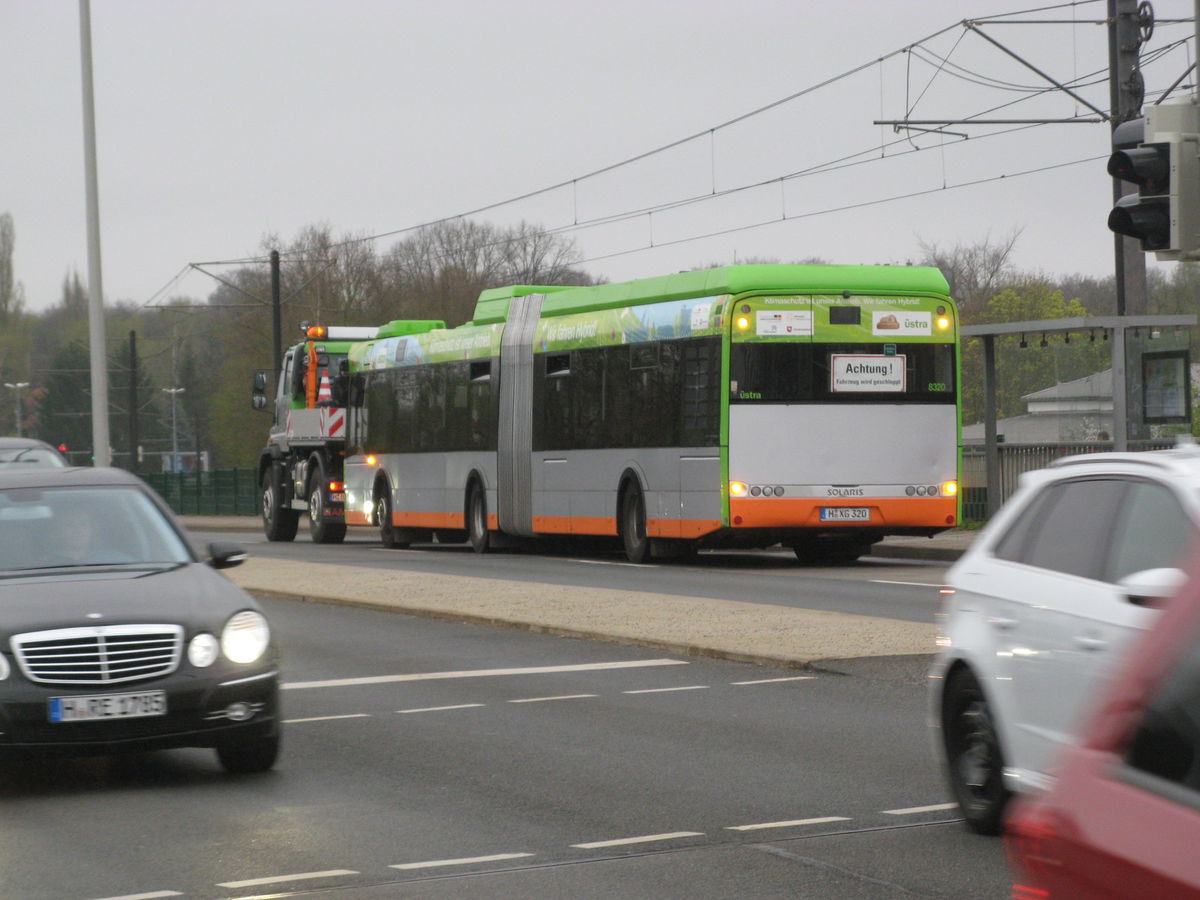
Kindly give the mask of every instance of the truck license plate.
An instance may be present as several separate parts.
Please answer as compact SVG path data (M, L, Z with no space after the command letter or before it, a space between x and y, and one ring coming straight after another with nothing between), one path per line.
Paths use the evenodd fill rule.
M870 508L862 507L822 507L820 515L821 521L870 521Z
M54 722L73 722L112 718L129 718L165 715L167 710L166 695L163 691L66 697L54 697L49 700L49 721Z

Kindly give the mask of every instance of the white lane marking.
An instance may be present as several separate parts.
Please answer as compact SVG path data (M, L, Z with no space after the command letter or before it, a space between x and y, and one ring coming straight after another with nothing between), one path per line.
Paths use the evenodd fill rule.
M642 660L570 665L451 671L365 677L284 683L280 688L287 690L365 685L400 682L514 675L561 673L677 665L688 665L688 661L669 659Z
M370 714L343 714L341 715L334 715L315 717L288 719L283 720L283 724L292 724L314 722L369 717L371 717Z
M392 865L388 867L400 870L408 870L439 867L465 865L509 860L514 859L532 857L534 853L505 853L471 858L448 859Z
M603 560L573 559L568 561L583 564L597 565L618 566L644 568L651 568L652 564L640 564L628 562Z
M851 821L846 817L821 817L807 819L761 823L736 826L727 826L725 830L748 831L777 828L803 826L846 821Z
M871 579L871 583L912 586L936 588L944 587L944 583L936 583L938 584L893 580Z
M776 683L804 680L813 680L816 676L795 676L793 677L783 677L779 678L755 680L732 682L731 685L752 685Z
M664 841L682 837L703 836L702 832L686 832L681 832L658 834L611 840L574 844L570 846L574 848L585 849L592 849Z
M693 686L670 687L662 688L631 690L623 691L624 694L641 694L695 690L708 689L709 685L691 685Z
M934 805L881 811L885 814L897 816L951 810L959 808L957 803L944 803Z
M562 700L566 700L590 698L594 698L599 695L594 694L578 694L574 695L567 695L525 698L508 700L507 703L531 703Z
M356 871L339 869L316 872L292 874L245 880L233 882L220 883L216 886L227 888L239 888L278 883L291 882L314 879L339 877L360 874Z
M97 900L159 900L159 898L163 898L184 896L181 892L171 891L160 891L156 892L144 893L133 895L125 895L117 897L101 898Z
M400 714L418 713L455 710L482 707L486 704L478 703L465 704L423 708L416 708L397 710L396 712Z

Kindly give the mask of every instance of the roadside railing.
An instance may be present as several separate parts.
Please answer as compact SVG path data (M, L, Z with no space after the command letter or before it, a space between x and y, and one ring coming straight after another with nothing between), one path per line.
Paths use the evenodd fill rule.
M257 515L261 512L256 469L220 469L195 473L154 473L141 476L178 515Z
M1113 443L1092 441L1039 444L999 444L999 484L1002 503L1008 499L1016 489L1023 473L1046 467L1057 459L1067 456L1112 451ZM988 517L986 457L985 448L979 445L963 446L962 465L963 507L962 517L965 522L984 522ZM1174 438L1170 440L1130 442L1128 449L1134 451L1164 449L1174 446Z
M222 469L196 473L155 473L142 476L179 515L242 515L257 516L261 513L256 469ZM1056 459L1070 455L1109 451L1113 444L1102 442L1077 442L1044 444L999 444L1001 503L1014 493L1022 473L1045 467ZM963 522L983 522L988 518L987 485L984 447L976 445L962 447ZM1130 445L1131 450L1163 449L1173 445L1173 441L1148 441Z

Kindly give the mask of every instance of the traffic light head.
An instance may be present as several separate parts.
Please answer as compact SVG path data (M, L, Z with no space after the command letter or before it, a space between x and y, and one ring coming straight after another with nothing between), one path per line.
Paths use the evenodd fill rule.
M1200 258L1200 113L1190 98L1182 102L1156 105L1147 110L1145 118L1122 123L1113 132L1114 151L1108 161L1108 174L1137 187L1137 192L1122 197L1110 213L1107 226L1114 232L1138 239L1144 252L1155 252L1159 259L1172 260Z

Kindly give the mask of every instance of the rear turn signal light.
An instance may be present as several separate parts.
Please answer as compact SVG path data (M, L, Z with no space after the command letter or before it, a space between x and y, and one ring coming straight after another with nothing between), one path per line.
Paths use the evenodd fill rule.
M939 331L944 331L950 328L951 320L945 316L941 316L936 319L936 326Z
M344 483L337 481L330 481L328 485L328 490L331 492L340 492L344 490Z
M738 481L730 482L729 489L730 496L738 497L742 497L746 496L748 492L748 488L746 484Z
M958 486L956 481L949 481L941 484L941 491L944 496L956 496L958 492Z
M377 457L373 454L367 456L365 460L366 464L372 466L377 465Z

